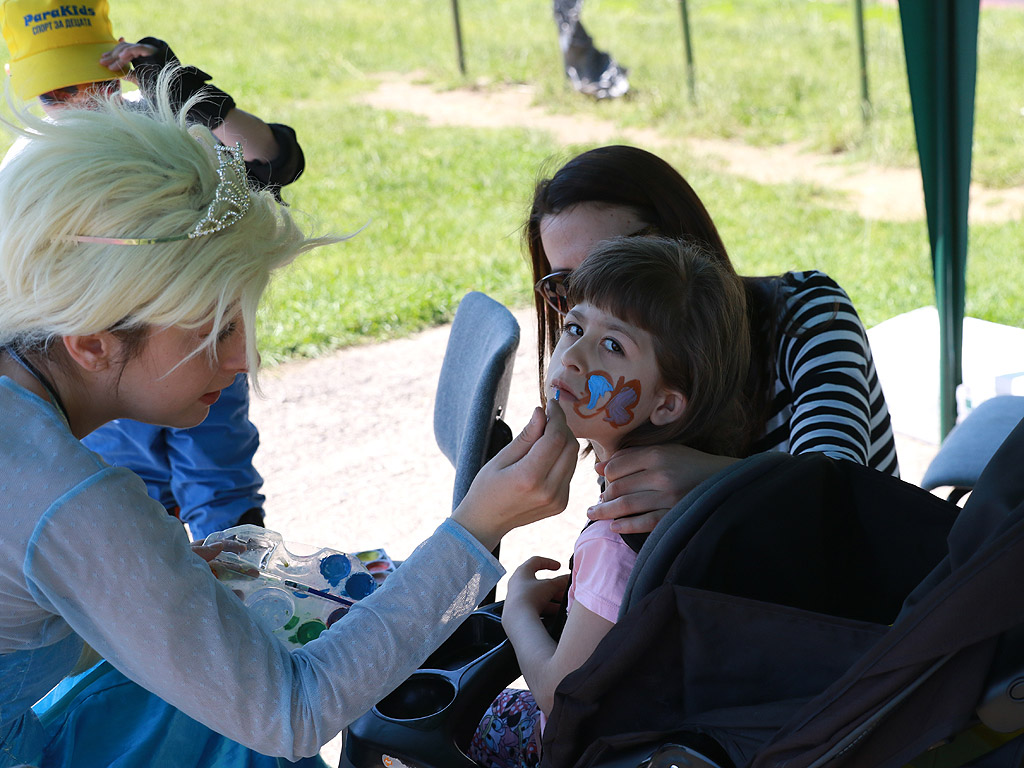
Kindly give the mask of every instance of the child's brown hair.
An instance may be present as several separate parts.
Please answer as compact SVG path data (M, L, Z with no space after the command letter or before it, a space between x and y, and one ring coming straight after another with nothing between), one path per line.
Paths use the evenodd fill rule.
M666 425L642 424L624 437L620 447L678 443L718 455L743 456L748 413L742 390L751 357L745 291L741 278L697 241L650 237L621 237L599 243L567 281L569 306L584 301L651 333L656 360L663 383L682 392L688 399L682 418Z

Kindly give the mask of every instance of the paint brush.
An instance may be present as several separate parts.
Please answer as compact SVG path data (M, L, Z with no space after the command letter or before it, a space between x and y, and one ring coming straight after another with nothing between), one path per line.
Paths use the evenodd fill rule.
M340 604L349 607L355 604L355 600L343 597L288 579L270 573L257 571L250 566L241 564L228 562L216 558L213 562L229 571L255 580L261 578L277 583L288 589L299 593L317 596Z

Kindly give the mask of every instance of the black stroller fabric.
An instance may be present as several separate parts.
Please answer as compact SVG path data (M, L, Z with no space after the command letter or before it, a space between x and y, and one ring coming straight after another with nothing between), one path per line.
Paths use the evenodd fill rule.
M900 766L970 722L999 634L1024 621L1024 578L1024 472L1024 427L1017 427L984 475L964 511L918 488L875 471L820 455L759 454L697 488L668 515L641 550L619 621L587 662L561 682L544 735L543 766L633 766L666 741L693 745L724 766Z
M1024 425L1022 421L1009 435L985 469L950 534L947 556L911 595L892 630L843 677L800 712L758 754L751 766L900 766L971 723L1001 635L1024 623L1024 460ZM1024 748L1020 738L973 764L1020 766Z

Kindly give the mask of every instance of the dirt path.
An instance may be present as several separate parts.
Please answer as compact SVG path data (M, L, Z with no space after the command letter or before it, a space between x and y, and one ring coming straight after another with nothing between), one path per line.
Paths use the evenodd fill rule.
M577 143L597 144L623 140L654 150L680 140L667 138L660 132L648 129L620 129L608 121L574 115L555 115L533 105L533 89L526 85L492 86L485 88L460 88L442 91L417 83L417 75L384 73L377 88L365 95L361 101L379 109L410 112L426 117L431 125L452 125L493 128L518 126L549 131L561 144ZM810 183L847 193L843 207L871 219L897 221L914 220L925 216L919 169L897 169L841 162L833 156L812 153L795 144L766 148L751 147L736 141L713 139L685 139L685 143L696 157L713 160L723 171L764 183ZM1024 187L993 191L972 184L970 212L971 222L1024 220Z
M354 549L382 546L397 557L405 557L417 543L425 539L450 511L454 470L435 444L432 422L434 395L450 327L446 325L403 339L382 344L349 348L319 359L286 364L267 371L262 381L266 398L253 398L250 411L262 439L255 463L265 479L267 522L298 541ZM517 564L540 549L553 556L568 553L583 521L583 510L596 499L596 476L583 464L574 479L572 513L512 534L504 541L502 561ZM515 362L506 420L516 433L526 423L539 397L536 384L535 339L530 312L517 312L522 338Z

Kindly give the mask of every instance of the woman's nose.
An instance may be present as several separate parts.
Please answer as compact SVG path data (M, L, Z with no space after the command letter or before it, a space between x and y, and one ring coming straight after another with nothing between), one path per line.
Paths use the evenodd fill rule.
M246 336L244 330L241 329L233 334L228 343L219 356L221 367L228 371L232 371L236 373L244 373L248 372L248 362L246 348Z

